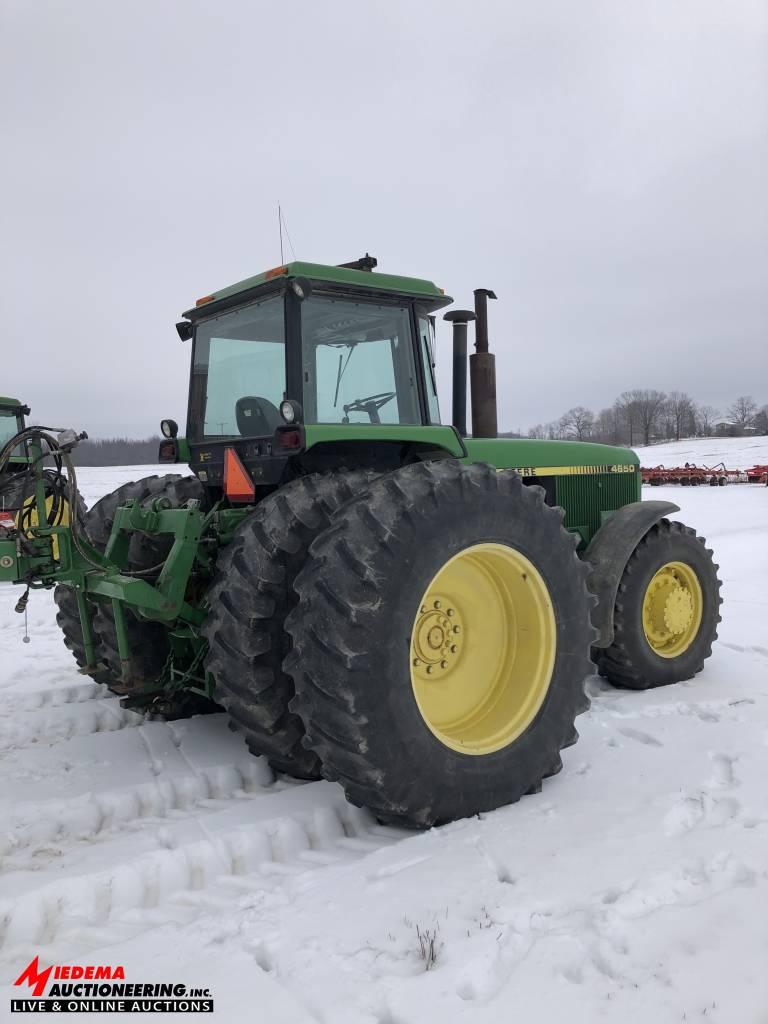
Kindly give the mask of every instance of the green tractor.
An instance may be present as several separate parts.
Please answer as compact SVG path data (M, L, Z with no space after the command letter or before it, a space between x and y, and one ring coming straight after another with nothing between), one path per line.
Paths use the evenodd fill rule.
M30 413L30 407L14 398L0 396L0 507L0 530L6 531L20 529L22 533L39 522L37 515L36 492L29 493L29 476L34 476L35 468L26 440L27 432L25 419ZM45 522L47 526L66 526L69 521L69 502L65 493L67 485L59 464L54 460L54 467L38 466L45 500ZM56 538L51 538L52 549L58 559L58 546ZM81 519L85 514L85 504L79 499L78 504Z
M25 416L29 415L30 408L14 398L0 396L0 449L4 448L7 442L25 429ZM0 479L5 483L26 464L22 445L16 447L8 456L0 469ZM5 501L10 496L4 492L0 491L0 512L5 508Z
M631 450L594 444L496 438L494 356L488 351L487 290L477 289L475 312L455 310L444 317L453 323L453 424L441 424L435 376L434 317L453 301L430 281L374 272L375 260L368 257L340 267L294 262L199 299L176 329L192 345L186 438L171 419L162 421L161 462L186 464L193 473L152 477L122 486L65 525L47 519L43 458L52 458L70 503L79 501L71 451L80 436L30 427L7 440L0 462L21 442L32 453L25 481L42 525L0 530L0 579L32 587L54 587L60 627L79 666L138 710L176 716L223 707L253 753L267 757L274 768L301 779L337 779L351 802L369 807L380 820L422 828L512 803L561 769L561 750L577 740L575 718L588 707L583 684L594 668L618 686L642 689L692 678L709 655L719 619L720 586L710 552L692 530L667 518L677 505L641 500L639 460ZM477 351L469 357L473 430L466 430L467 324L475 319Z

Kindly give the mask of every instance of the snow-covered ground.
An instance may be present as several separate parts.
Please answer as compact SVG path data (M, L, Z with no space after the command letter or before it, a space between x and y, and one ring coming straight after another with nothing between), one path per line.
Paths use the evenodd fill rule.
M668 467L682 466L687 462L702 466L714 467L723 461L728 469L747 469L756 464L768 464L768 437L764 436L738 438L717 437L684 439L678 442L665 442L648 446L634 447L643 467L652 468L662 464Z
M177 981L213 989L216 1020L235 1022L351 1024L481 1024L511 1021L765 1024L768 1019L768 627L768 488L743 485L723 489L657 488L652 494L681 504L680 517L708 538L721 566L724 602L720 641L703 673L693 681L646 694L618 691L591 679L592 710L579 719L580 742L564 754L564 771L517 805L419 835L381 826L346 803L337 785L275 780L265 763L251 757L220 715L170 723L143 721L78 673L58 634L50 595L34 593L29 607L30 644L22 644L23 624L12 609L19 590L0 586L0 981L0 1020L8 1012L13 980L37 953L44 963L122 964L128 981ZM133 468L80 471L86 501L147 471ZM436 962L426 971L417 931L435 938Z

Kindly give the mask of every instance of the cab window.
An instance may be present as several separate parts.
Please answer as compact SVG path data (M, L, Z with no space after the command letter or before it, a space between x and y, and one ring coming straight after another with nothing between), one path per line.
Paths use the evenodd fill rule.
M411 336L409 307L340 300L313 295L301 306L304 406L306 422L350 424L417 424L421 422Z
M430 423L437 424L441 423L437 390L437 386L434 353L435 349L434 331L432 323L427 316L418 316L418 322L421 357L424 365L425 383Z
M190 404L190 436L194 441L225 437L261 437L271 435L280 423L279 405L285 395L286 379L284 308L282 297L273 297L200 323L196 331Z

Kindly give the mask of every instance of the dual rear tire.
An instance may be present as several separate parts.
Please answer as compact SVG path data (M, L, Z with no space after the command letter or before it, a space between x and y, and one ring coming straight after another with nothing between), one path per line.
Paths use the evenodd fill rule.
M576 556L573 537L562 526L562 511L546 506L541 489L524 487L516 474L450 461L414 465L371 481L339 475L295 481L264 501L242 525L229 551L222 551L205 629L217 694L254 753L266 754L274 766L303 777L338 779L351 802L370 807L380 819L422 828L514 802L560 768L560 751L575 740L574 718L589 705L583 692L592 635L586 566Z
M215 679L217 699L229 713L231 727L242 733L251 753L266 756L274 769L308 780L321 778L321 763L316 753L304 745L305 731L301 720L289 707L295 693L292 677L282 667L292 641L285 629L285 618L298 601L293 586L307 559L311 543L328 526L334 513L364 488L374 475L365 470L301 477L262 500L238 528L233 539L219 554L214 581L206 598L211 611L202 629L209 645L205 668Z

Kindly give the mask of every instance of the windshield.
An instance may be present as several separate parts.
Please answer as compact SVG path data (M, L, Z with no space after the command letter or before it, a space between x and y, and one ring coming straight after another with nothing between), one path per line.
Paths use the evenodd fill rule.
M6 442L23 428L23 420L16 408L0 407L0 447L2 447Z
M303 402L306 421L320 423L363 423L416 424L421 422L413 356L409 308L312 296L301 306L302 329L304 396Z
M282 297L276 296L200 323L196 329L190 398L189 433L192 440L246 436L254 437L269 436L282 421L278 410L286 389L284 309Z

